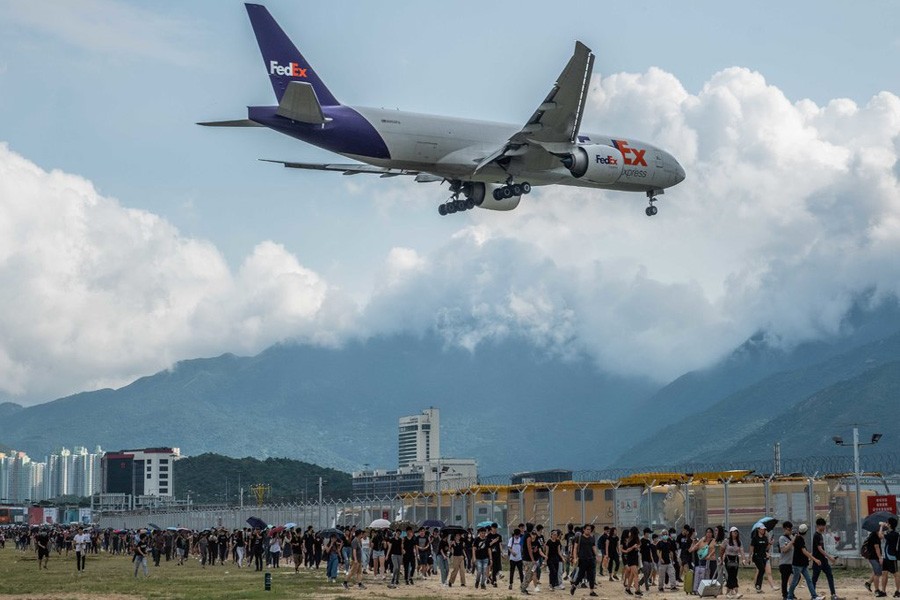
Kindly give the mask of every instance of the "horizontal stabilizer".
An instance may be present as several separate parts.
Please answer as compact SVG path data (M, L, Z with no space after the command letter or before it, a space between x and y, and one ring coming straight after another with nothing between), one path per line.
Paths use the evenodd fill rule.
M275 113L285 118L300 122L319 125L324 124L326 120L312 84L305 82L298 82L294 81L289 83Z
M368 174L375 174L388 177L402 175L406 175L415 176L420 174L420 171L382 167L360 163L305 163L266 159L258 159L265 162L270 162L283 165L284 167L291 168L340 172L345 175Z
M212 121L208 122L198 122L197 125L213 127L264 127L264 126L248 119L240 119L238 120Z

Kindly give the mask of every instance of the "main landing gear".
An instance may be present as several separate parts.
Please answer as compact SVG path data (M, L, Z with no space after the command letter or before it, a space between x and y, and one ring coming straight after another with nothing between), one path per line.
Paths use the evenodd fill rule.
M652 190L647 192L646 192L649 202L649 206L645 210L646 216L650 217L655 216L658 212L658 208L653 204L657 200L656 196L664 192L661 190Z
M474 199L470 198L466 198L465 200L457 199L452 199L443 204L439 205L438 210L439 214L443 216L472 209L476 206Z
M439 205L438 210L439 214L443 216L472 209L476 206L476 200L473 196L473 184L469 182L451 181L450 185L451 197L446 203ZM461 193L465 199L460 199Z
M504 199L512 198L512 197L530 193L532 187L527 181L522 183L510 183L494 190L493 193L493 198L498 201Z

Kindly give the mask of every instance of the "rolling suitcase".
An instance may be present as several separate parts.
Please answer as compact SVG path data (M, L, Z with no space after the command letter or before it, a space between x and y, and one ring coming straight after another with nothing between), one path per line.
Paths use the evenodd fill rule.
M693 572L692 593L697 594L700 583L702 581L706 578L706 574L707 570L705 565L699 565L694 568Z
M694 574L692 570L687 570L684 575L683 587L686 594L693 594L693 588Z
M722 589L722 585L718 580L712 579L706 579L701 581L698 587L698 595L702 597L712 597L714 598L721 594Z

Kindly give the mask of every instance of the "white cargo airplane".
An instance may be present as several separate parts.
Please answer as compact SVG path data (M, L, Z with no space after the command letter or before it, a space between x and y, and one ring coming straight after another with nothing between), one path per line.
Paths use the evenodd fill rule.
M635 139L579 132L595 56L586 45L576 41L575 52L548 94L524 126L372 108L346 106L339 103L264 6L247 3L246 7L279 105L248 107L248 119L199 123L208 126L233 127L266 127L361 162L357 163L308 163L269 160L291 168L336 171L348 175L364 173L386 177L409 175L419 182L450 182L451 199L438 207L441 216L477 207L494 210L513 210L534 185L565 185L645 193L650 202L645 211L648 216L657 214L656 197L685 179L685 171L670 153Z

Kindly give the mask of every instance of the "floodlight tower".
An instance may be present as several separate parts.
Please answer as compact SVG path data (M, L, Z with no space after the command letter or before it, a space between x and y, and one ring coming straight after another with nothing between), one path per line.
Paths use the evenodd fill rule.
M882 437L882 433L873 433L871 437L871 441L866 443L860 443L859 438L859 427L853 426L853 440L852 444L844 442L842 436L835 436L832 438L836 445L844 447L852 445L854 452L854 475L855 483L857 534L857 548L861 547L863 540L860 478L861 474L860 470L859 447L874 445L878 443Z

